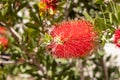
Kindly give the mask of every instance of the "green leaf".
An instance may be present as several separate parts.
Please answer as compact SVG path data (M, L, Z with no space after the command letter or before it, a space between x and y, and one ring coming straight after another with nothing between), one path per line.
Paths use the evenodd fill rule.
M28 2L24 2L26 3L22 3L19 7L17 11L17 12L24 8L26 5L27 7Z
M17 67L15 67L12 73L15 75L20 72L20 69Z
M103 50L99 50L98 48L98 53L100 56L104 56L105 52Z
M39 25L40 24L35 23L37 24L34 24L29 22L25 24L26 26L30 28L37 29L38 31Z
M113 23L112 14L113 13L109 13L110 23L112 24Z
M38 9L37 5L32 6L34 7L35 11L32 10L34 9L30 9L30 15L32 19L33 20L37 23L40 23L39 26L41 23L41 19L39 15L38 10Z
M94 0L94 3L99 4L103 4L104 2L104 0Z
M20 67L21 72L25 72L26 70L26 69L22 64Z
M118 23L120 26L120 10L118 13Z
M106 24L105 26L104 19L102 18L95 18L94 23L96 27L95 27L98 31L102 31L106 29Z
M84 10L83 14L87 20L88 20L93 23L94 23L94 21L90 15L85 11Z
M8 7L9 5L10 4L6 3L1 11L2 16L5 16L8 11Z
M49 34L45 33L45 39L50 40L52 40L52 38Z
M43 39L43 44L42 42L41 46L46 46L50 44L52 40L52 36L46 33L45 34L45 35Z
M0 68L0 74L1 76L4 72L4 70Z
M115 15L116 14L112 13L113 24L116 25L118 25L118 20Z

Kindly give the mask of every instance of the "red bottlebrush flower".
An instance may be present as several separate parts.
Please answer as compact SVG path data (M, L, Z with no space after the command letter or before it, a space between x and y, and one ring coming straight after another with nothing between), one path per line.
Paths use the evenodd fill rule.
M93 25L89 22L84 20L77 20L79 21L74 21L62 22L58 24L54 25L54 29L50 32L50 34L53 38L53 42L48 46L51 50L53 55L54 55L61 58L70 58L83 57L89 55L95 48L96 36L97 38L96 31L94 29Z
M116 46L120 47L120 29L117 29L115 32L114 42L116 45Z
M6 28L5 27L1 27L0 25L0 34L5 34L6 32Z
M0 37L0 46L5 47L8 45L8 39L4 37Z

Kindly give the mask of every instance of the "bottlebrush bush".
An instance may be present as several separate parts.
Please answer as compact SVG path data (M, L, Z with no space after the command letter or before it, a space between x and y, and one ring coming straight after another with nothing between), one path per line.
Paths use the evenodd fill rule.
M119 80L120 78L120 69L119 71L120 65L116 64L112 65L114 60L116 60L116 56L114 59L112 56L106 57L104 49L106 43L110 43L116 46L117 49L119 49L119 38L120 10L120 1L116 0L1 0L0 3L0 46L4 47L0 49L0 80L22 80L26 78L26 80Z

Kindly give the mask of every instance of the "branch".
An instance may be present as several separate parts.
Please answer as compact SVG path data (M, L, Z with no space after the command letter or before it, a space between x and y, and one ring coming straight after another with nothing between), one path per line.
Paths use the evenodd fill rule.
M11 27L9 27L9 29L12 34L17 41L22 41L22 39L20 35Z
M9 26L8 28L12 35L18 42L22 40L21 36L13 29L14 28ZM1 25L4 26L8 26L6 23L2 22L0 22Z
M8 26L8 28L12 35L18 43L21 43L21 44L19 44L20 47L22 51L24 51L27 56L31 59L32 59L32 62L29 63L33 64L40 70L44 73L44 71L43 67L41 67L39 62L37 61L35 56L33 56L31 52L28 51L26 47L22 46L25 44L22 44L22 38L21 37L13 28L14 27L11 27L6 24L2 22L0 22L0 24L2 24L4 26ZM35 54L35 53L34 52L34 54ZM25 61L26 61L26 60L25 59Z
M0 61L0 64L14 64L16 62L14 61Z

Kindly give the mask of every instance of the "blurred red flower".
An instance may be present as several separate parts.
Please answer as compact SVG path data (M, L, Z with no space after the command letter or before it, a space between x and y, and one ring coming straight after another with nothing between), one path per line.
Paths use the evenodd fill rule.
M7 34L5 33L7 33L7 29L4 27L0 26L0 47L4 47L4 49L7 47L8 43L8 39L6 38Z
M116 45L116 46L120 47L120 29L117 29L115 32L114 42Z
M55 10L57 6L57 4L56 6L57 0L42 0L45 4L46 2L46 9L50 9Z
M0 34L5 34L6 32L6 28L1 26L0 27Z
M0 37L0 46L5 47L8 45L8 39L4 37Z
M79 20L77 21L70 21L62 22L58 24L54 25L54 29L50 32L50 34L53 38L53 39L52 43L48 46L51 50L53 55L54 55L61 58L70 58L83 57L89 55L95 48L96 37L97 37L95 29L94 31L94 27L90 22L83 20Z

